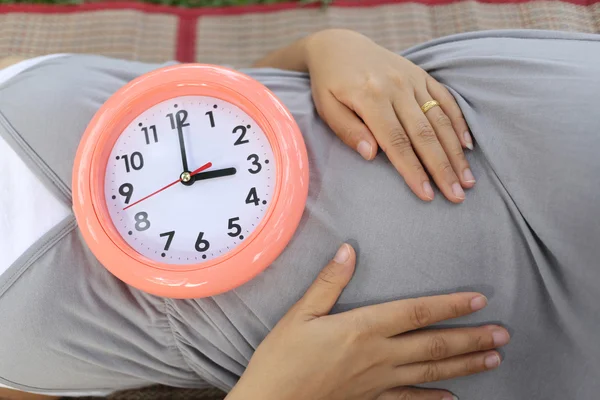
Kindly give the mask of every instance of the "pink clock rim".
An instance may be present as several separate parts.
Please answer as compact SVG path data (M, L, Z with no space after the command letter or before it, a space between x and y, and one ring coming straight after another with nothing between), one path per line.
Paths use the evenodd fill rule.
M301 219L308 194L308 158L302 135L290 112L268 88L246 75L228 68L203 64L182 64L159 69L139 77L116 92L97 112L83 135L76 155L73 172L73 208L81 233L92 252L109 271L127 284L154 295L173 298L196 298L210 296L225 292L246 283L270 265L290 241ZM102 221L102 205L105 209L103 179L98 178L98 172L107 161L106 144L114 141L123 128L137 117L142 110L169 98L183 95L206 95L218 97L231 102L243 109L260 125L270 141L277 163L275 192L269 211L257 229L233 252L210 261L180 268L176 270L166 264L155 262L142 256L127 245L123 239L113 237L116 230L109 219Z

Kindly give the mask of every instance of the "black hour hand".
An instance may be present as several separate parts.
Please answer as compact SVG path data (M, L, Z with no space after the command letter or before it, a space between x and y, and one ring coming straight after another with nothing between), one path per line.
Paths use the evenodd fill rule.
M200 172L192 176L193 180L196 181L211 179L221 177L230 176L236 174L237 170L233 168L227 168L223 169Z

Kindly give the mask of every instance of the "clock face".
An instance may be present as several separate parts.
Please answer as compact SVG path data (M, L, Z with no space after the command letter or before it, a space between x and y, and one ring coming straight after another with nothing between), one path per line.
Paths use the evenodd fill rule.
M155 261L174 265L196 264L216 258L230 252L250 237L266 215L274 194L276 177L276 165L272 149L267 137L255 121L235 105L215 98L203 96L187 96L170 99L148 109L132 121L116 141L107 163L104 187L106 205L113 223L119 234L135 251Z

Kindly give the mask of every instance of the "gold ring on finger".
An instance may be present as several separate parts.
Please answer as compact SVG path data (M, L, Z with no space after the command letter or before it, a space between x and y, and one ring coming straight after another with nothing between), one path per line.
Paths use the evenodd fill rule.
M425 103L421 106L421 109L424 114L428 112L431 109L435 107L440 106L440 104L439 102L435 100L432 100Z

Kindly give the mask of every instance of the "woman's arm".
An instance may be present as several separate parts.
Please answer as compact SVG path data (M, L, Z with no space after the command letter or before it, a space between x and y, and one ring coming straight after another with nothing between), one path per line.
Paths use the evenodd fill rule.
M309 71L315 105L318 113L343 142L357 151L364 159L371 160L376 156L379 145L416 195L423 200L432 201L434 196L428 172L442 192L451 202L460 203L465 199L464 189L474 187L475 180L461 147L473 149L471 137L461 111L455 100L446 88L420 68L408 60L383 48L359 33L341 29L329 29L310 35L268 55L256 63L255 67L270 67L298 71ZM440 102L438 106L423 111L422 106L433 100Z
M255 63L252 67L259 68L263 68L267 67L302 72L308 72L307 61L307 45L313 36L308 36L280 49L273 51L260 60Z

